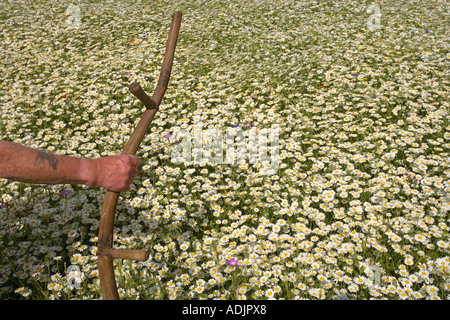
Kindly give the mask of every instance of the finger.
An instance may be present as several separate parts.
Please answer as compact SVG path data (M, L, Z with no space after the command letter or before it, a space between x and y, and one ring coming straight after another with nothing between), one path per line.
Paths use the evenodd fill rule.
M123 188L120 190L118 191L121 192L126 192L130 190L130 187L127 187Z
M135 156L131 156L131 160L132 162L135 166L139 166L141 164L141 160L137 157Z
M133 155L124 155L126 156L122 156L122 160L128 159L128 163L133 166L135 166L135 167L140 165L141 161L139 158Z

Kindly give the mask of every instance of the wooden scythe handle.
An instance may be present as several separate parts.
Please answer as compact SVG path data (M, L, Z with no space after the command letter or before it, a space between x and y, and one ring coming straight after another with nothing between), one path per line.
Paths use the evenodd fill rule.
M98 269L102 294L102 298L106 300L118 300L119 296L116 284L113 263L113 259L130 259L140 261L144 261L148 259L149 255L146 250L137 250L115 249L112 247L114 226L114 221L116 206L119 196L119 192L107 191L105 196L100 219L98 239ZM134 94L144 105L146 109L141 119L122 152L122 155L134 155L143 139L145 134L153 119L158 109L167 87L171 72L175 49L181 21L182 13L177 11L173 15L167 42L164 59L161 68L159 79L154 92L151 98L145 93L138 83L132 83L129 88L130 92Z

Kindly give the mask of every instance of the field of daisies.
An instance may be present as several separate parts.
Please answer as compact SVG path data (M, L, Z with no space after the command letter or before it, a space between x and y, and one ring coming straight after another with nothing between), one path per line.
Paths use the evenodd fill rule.
M148 249L151 258L145 262L115 260L115 268L120 297L128 299L450 299L450 129L449 114L450 4L444 0L417 1L219 0L51 1L0 0L0 139L68 156L95 158L117 154L123 148L145 109L127 88L135 80L151 95L157 82L172 14L179 9L183 16L170 83L159 110L137 154L143 163L130 191L121 194L116 213L114 247ZM99 219L105 190L78 185L31 185L0 179L0 299L101 299L96 256ZM261 164L252 162L247 153L239 163L175 161L170 154L181 141L175 138L180 130L191 130L199 120L205 129L256 131L278 127L279 145L273 155L279 168L272 174L260 174ZM245 134L232 143L244 151L250 136Z

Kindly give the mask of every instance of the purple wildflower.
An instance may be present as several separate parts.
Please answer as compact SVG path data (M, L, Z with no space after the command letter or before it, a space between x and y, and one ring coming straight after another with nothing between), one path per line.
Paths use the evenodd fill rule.
M71 194L73 192L70 190L66 189L62 191L61 192L61 193L63 196Z
M238 264L238 260L234 258L227 260L227 265L231 267L232 266L237 266Z

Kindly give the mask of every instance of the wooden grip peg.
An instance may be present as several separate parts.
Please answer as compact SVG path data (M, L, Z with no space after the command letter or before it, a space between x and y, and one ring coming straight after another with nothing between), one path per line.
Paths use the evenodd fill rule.
M124 259L140 261L145 261L149 258L149 254L147 250L136 250L120 249L116 249L112 248L110 254L111 252L111 257L114 259Z
M129 91L141 101L146 108L147 109L156 109L158 108L156 104L145 92L137 82L133 82L129 87Z

